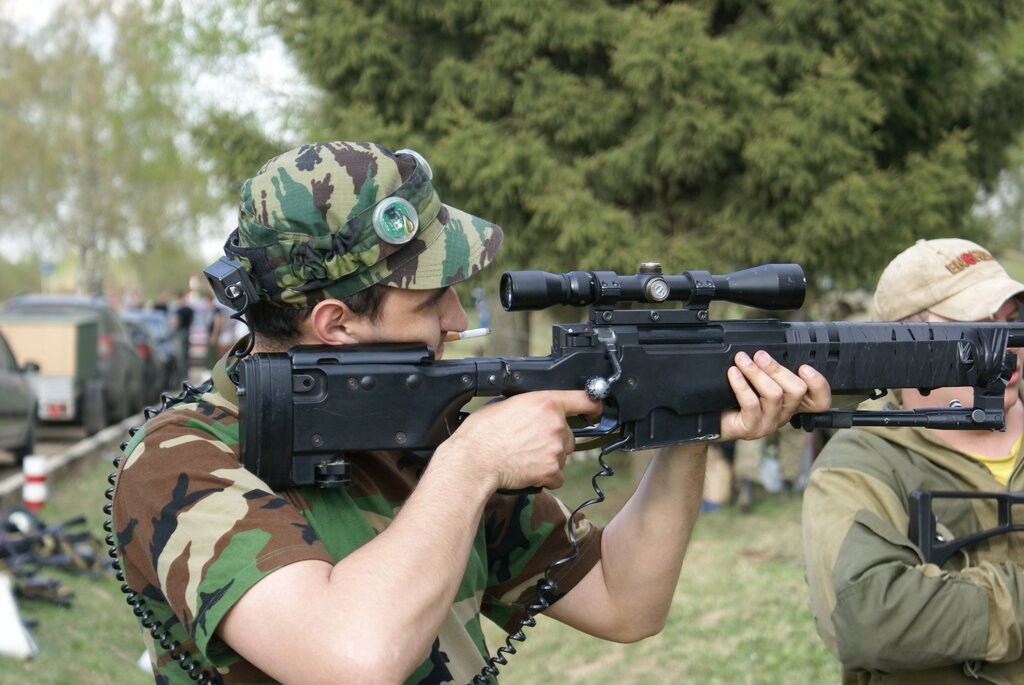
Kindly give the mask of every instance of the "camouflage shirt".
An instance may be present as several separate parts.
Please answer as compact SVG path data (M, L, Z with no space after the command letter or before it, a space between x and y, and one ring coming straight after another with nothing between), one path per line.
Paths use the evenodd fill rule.
M310 559L335 563L383 531L416 485L424 464L400 459L395 453L377 452L360 455L352 463L353 486L340 489L297 488L275 493L240 465L237 397L221 362L213 372L214 387L193 402L179 404L150 419L127 446L114 494L114 527L127 583L146 598L146 607L203 666L215 665L226 683L266 683L274 681L220 640L215 630L231 606L260 579L289 563ZM568 511L557 499L543 492L535 496L494 495L488 502L454 603L429 656L409 678L410 683L468 682L482 668L487 652L481 628L481 613L510 631L537 597L536 583L549 563L572 553L564 531ZM573 523L581 548L580 558L551 572L561 594L568 591L595 565L600 553L600 530L581 517ZM157 683L191 683L188 674L144 631Z

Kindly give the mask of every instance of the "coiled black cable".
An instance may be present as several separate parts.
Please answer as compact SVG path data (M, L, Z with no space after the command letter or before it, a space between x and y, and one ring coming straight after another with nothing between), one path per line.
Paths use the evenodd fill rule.
M614 476L614 469L603 459L607 454L623 446L628 442L628 437L618 441L610 443L601 448L597 458L602 469L592 476L591 484L596 496L585 501L572 510L566 521L566 534L573 550L570 555L552 562L547 566L542 577L537 583L538 600L525 608L526 616L520 620L515 629L506 636L504 645L498 648L493 656L488 658L480 673L475 676L469 685L488 685L492 683L492 676L496 678L499 673L498 666L504 666L509 663L505 655L511 656L518 653L513 642L523 643L526 639L525 629L536 625L536 615L551 606L550 598L557 592L557 585L550 577L551 572L559 567L572 562L579 556L580 549L573 527L573 522L577 514L586 507L604 501L605 496L598 484L597 478Z
M119 559L113 533L112 502L118 472L124 451L129 441L123 441L120 445L121 452L113 460L115 471L109 474L108 479L110 486L105 492L108 501L102 509L106 517L103 527L106 532L105 539L117 580L121 582L121 590L126 596L126 600L142 626L193 680L203 685L210 684L219 685L222 681L221 675L212 667L205 671L197 659L191 659L192 654L183 648L180 642L172 639L169 630L153 617L153 612L145 608L145 598L128 585ZM197 388L186 380L183 384L183 391L176 396L166 392L161 394L161 406L157 409L150 407L144 408L144 423L171 407L182 402L192 402L213 388L212 380L208 380ZM246 326L248 333L245 344L232 352L236 361L251 353L255 340L251 326L243 317L249 303L245 298L240 309L231 314L230 318ZM134 426L128 430L129 440L137 433L141 426ZM232 378L235 366L231 365L227 371L233 382L237 382L237 378Z
M108 502L104 504L103 511L106 518L103 525L108 551L117 580L121 582L120 587L140 624L187 674L193 680L203 685L220 685L223 677L213 668L204 669L198 659L194 659L192 653L182 647L180 641L172 639L170 632L161 622L153 617L153 612L147 608L145 598L127 583L120 561L114 536L112 502L119 468L129 441L123 441L120 445L121 452L113 460L115 471L108 475L109 486L105 492ZM176 396L166 392L161 394L161 406L157 409L150 407L144 408L144 420L148 421L174 405L184 402L191 402L212 388L212 381L208 380L198 388L186 380L183 384L183 391ZM137 433L141 426L135 426L128 429L129 439Z

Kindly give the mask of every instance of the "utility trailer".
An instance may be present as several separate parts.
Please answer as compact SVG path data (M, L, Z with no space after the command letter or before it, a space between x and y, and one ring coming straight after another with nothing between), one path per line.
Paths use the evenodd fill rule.
M8 342L19 364L24 367L34 365L39 370L29 374L28 378L38 398L38 419L43 422L81 424L90 435L106 426L106 412L103 400L103 385L97 366L97 338L98 322L95 316L41 314L0 314L0 330Z

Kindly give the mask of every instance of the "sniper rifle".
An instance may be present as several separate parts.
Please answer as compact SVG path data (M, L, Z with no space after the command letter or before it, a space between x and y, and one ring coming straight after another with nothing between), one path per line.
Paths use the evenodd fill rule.
M534 310L556 305L590 306L587 322L554 324L552 348L548 356L437 360L431 347L417 344L295 347L286 353L254 353L238 363L242 464L276 490L294 486L336 487L350 482L349 459L360 450L396 449L427 455L456 429L464 405L475 396L503 396L543 389L584 389L605 407L598 423L574 429L575 435L614 446L629 451L719 438L719 413L738 405L725 373L737 353L764 350L791 371L806 363L827 377L834 394L875 395L885 388L973 388L973 406L893 411L832 410L794 416L793 423L806 429L868 425L1003 430L1003 394L1016 360L1008 348L1024 346L1024 325L991 323L784 322L775 319L711 320L707 307L716 299L768 310L796 309L803 304L807 281L799 264L770 264L719 276L702 270L664 275L659 263L643 263L635 276L605 271L554 273L510 270L501 277L500 298L505 311ZM624 303L650 305L645 308L620 308Z

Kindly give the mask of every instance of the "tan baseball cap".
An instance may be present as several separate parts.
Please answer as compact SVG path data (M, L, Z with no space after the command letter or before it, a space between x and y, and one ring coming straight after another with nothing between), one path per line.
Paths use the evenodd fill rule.
M965 322L982 320L993 315L1007 300L1024 292L1024 284L1014 280L986 249L968 240L950 238L918 241L891 261L880 277L874 294L873 315L877 321L898 321L925 310L951 320Z

